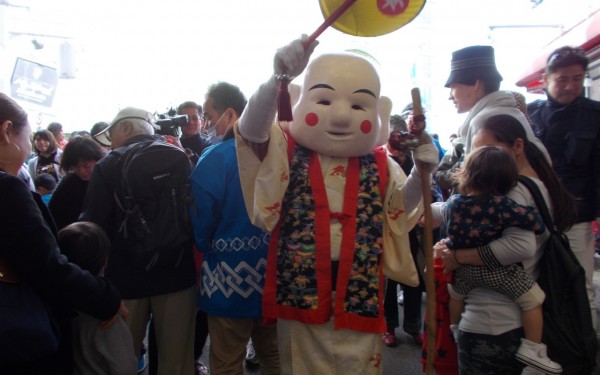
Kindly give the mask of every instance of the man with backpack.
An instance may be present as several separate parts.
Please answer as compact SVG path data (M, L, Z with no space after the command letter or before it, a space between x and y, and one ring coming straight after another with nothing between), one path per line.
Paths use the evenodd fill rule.
M127 323L131 332L136 351L142 347L149 319L153 319L158 349L158 374L193 374L193 352L196 288L192 245L193 241L187 213L190 197L188 193L188 179L192 166L183 150L165 141L163 137L154 135L155 121L151 112L129 106L120 111L108 127L94 137L101 143L110 144L112 151L96 165L87 191L83 212L80 219L96 223L106 231L111 241L111 250L105 276L117 286L130 313Z

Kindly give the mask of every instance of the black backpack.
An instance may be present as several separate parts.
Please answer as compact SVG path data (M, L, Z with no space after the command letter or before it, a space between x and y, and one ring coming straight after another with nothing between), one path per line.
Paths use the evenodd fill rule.
M174 267L178 267L185 252L192 250L193 236L189 219L188 208L192 200L189 187L189 177L192 170L192 166L186 153L177 147L162 140L153 140L133 144L126 147L117 162L117 166L120 171L120 180L114 194L117 205L120 209L120 221L116 240L120 242L119 248L123 249L123 255L131 266L148 271Z
M591 374L596 366L596 357L598 346L596 335L593 325L589 301L586 290L586 283L585 272L570 248L569 242L565 235L557 232L544 199L537 185L529 178L520 175L519 181L525 185L532 195L545 223L550 235L544 245L544 252L538 264L539 274L537 282L544 291L546 295L543 305L543 342L548 346L548 356L553 360L561 364L564 374Z

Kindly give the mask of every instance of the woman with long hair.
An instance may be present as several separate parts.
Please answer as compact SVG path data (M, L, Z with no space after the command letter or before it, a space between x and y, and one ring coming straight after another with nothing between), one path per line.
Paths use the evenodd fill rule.
M26 361L10 363L0 363L0 373L19 374L63 374L70 373L71 359L70 353L69 312L73 309L85 312L107 322L113 322L120 307L120 297L118 292L106 279L91 274L68 262L67 258L60 254L56 239L56 231L48 211L37 193L32 193L23 181L17 177L20 168L31 151L30 135L31 131L26 112L13 100L0 92L0 236L2 243L0 247L0 281L3 287L0 291L21 285L29 287L44 300L48 302L62 331L58 350L35 355ZM3 303L3 309L10 309L8 297L0 295L0 299ZM28 351L36 346L37 342L29 342L23 351ZM0 321L0 326L6 329L13 321Z
M29 173L33 181L39 175L43 173L47 173L53 176L57 182L63 177L59 167L62 152L58 146L53 134L47 130L43 129L35 132L33 136L33 150L35 155L29 162Z
M476 288L469 292L465 299L465 308L459 324L458 345L459 370L461 374L496 374L500 375L521 374L524 365L517 361L515 355L524 335L520 308L512 299L490 289ZM564 188L541 150L528 140L524 127L518 120L509 115L497 115L491 117L474 132L472 139L472 149L484 146L496 146L506 149L515 159L519 175L529 177L538 185L552 213L558 231L565 231L573 224L575 217L573 199ZM516 263L521 263L526 271L535 279L537 275L537 264L542 254L542 246L549 235L547 231L535 237L532 232L515 228L506 228L501 238L477 248L444 251L442 256L446 271L453 271L463 264L494 267ZM535 201L527 188L520 183L506 195L519 204L536 207Z

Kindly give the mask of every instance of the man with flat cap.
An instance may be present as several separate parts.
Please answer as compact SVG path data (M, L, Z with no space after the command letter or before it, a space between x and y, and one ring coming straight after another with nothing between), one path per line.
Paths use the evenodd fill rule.
M535 145L547 155L545 148L542 144L534 135L527 117L518 109L514 94L507 91L500 91L500 84L503 79L496 67L494 49L490 46L469 46L452 53L451 71L445 86L451 89L449 100L453 101L458 113L469 113L463 125L459 127L458 136L464 138L466 155L471 151L471 138L477 128L492 116L502 114L510 115L518 119L525 129L529 140L535 143Z
M522 111L518 109L515 93L500 90L500 84L503 79L496 67L494 49L490 46L469 46L452 53L451 72L445 84L450 90L449 100L453 101L458 113L469 113L465 121L459 128L457 133L458 137L452 144L452 148L447 151L439 165L436 173L436 177L442 188L454 191L457 183L453 175L459 171L465 156L471 151L471 138L477 128L489 118L495 115L502 114L510 115L518 119L525 129L529 139L547 156L546 150L539 140L534 136L529 121Z

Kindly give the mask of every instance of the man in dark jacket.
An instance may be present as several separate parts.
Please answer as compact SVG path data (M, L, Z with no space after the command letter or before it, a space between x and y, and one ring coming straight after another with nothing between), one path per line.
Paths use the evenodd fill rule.
M583 97L583 85L589 61L581 49L569 47L562 47L549 54L544 79L546 86L547 100L538 100L528 105L528 113L533 123L534 133L545 145L551 157L554 169L569 192L577 199L577 222L567 233L571 247L586 273L586 284L594 321L596 317L594 306L593 289L594 255L594 239L592 221L600 222L600 103Z
M192 244L182 250L181 260L171 266L156 268L138 268L129 260L127 247L121 239L119 231L123 215L114 194L122 178L120 158L127 146L142 142L151 142L162 137L154 136L154 118L151 113L138 108L128 107L119 112L107 129L94 137L101 143L111 143L112 151L96 165L88 187L81 220L94 222L102 227L111 239L112 247L105 276L117 286L130 313L127 323L132 334L134 345L141 348L151 314L159 350L158 358L158 374L193 374L193 342L194 336L196 291Z
M204 149L212 144L201 134L201 121L203 113L202 106L192 101L187 101L177 106L177 115L188 115L188 122L186 126L182 127L182 134L180 140L183 147L187 150L191 150L193 154L190 158L193 164L195 166Z

